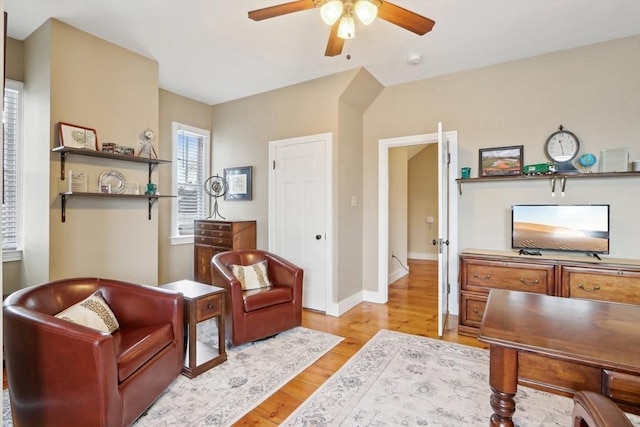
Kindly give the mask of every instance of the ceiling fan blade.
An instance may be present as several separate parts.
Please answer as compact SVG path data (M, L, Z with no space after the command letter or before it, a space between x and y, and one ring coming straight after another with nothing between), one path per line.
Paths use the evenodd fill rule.
M417 14L401 7L395 5L384 0L379 7L377 17L387 21L419 35L423 35L432 30L435 23L435 21Z
M325 53L325 56L333 57L334 56L341 55L345 40L337 36L339 24L339 22L332 25L330 34Z
M298 0L291 2L282 4L264 8L248 12L248 17L254 21L258 21L283 15L310 9L316 7L314 0Z

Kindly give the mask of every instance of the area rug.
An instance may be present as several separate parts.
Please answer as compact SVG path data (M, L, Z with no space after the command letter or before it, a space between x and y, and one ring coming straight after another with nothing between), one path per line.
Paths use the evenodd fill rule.
M137 427L184 426L230 426L330 350L344 338L301 327L297 327L272 338L231 348L228 351L228 360L192 380L181 375L152 406L145 415L139 418L133 425ZM214 321L199 323L198 336L205 342L213 339L217 334ZM3 395L3 420L5 426L12 426L10 406L7 392Z
M394 426L487 426L492 410L489 404L490 389L488 384L489 362L489 351L437 340L385 330L381 330L340 369L283 422L282 426L344 426L373 427ZM518 386L514 424L521 427L560 426L566 427L572 425L571 417L573 406L572 399ZM635 426L640 426L640 417L630 416Z

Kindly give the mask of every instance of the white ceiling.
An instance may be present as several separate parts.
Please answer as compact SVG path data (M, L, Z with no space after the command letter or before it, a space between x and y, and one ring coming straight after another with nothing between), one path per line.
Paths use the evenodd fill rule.
M342 55L331 58L323 56L330 28L320 20L318 9L312 9L258 22L247 19L248 11L291 1L289 0L6 0L9 36L21 41L51 17L158 61L160 86L165 89L210 104L216 104L358 67L364 67L385 86L393 85L618 38L640 33L640 0L393 0L395 4L435 20L436 24L432 32L420 37L385 21L377 20L369 27L357 26L355 39L346 42ZM423 63L409 66L407 56L413 53L422 53Z

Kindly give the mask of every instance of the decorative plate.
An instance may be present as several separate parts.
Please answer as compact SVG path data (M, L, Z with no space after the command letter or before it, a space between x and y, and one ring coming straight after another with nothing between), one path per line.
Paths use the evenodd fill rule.
M110 185L110 193L115 194L121 194L125 191L126 185L126 180L122 173L116 170L107 170L102 173L99 178L99 185Z

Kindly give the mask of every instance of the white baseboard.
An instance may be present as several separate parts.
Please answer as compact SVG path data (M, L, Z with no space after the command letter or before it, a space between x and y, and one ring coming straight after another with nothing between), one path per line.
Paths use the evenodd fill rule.
M403 277L409 274L410 273L406 270L402 269L398 269L388 275L388 283L386 284L390 284Z
M363 299L363 301L375 303L383 304L387 303L387 299L382 297L382 296L379 292L375 291L363 291L362 295Z
M438 259L438 255L436 254L430 253L410 252L408 254L408 258L410 259L423 260L432 260L437 261Z

